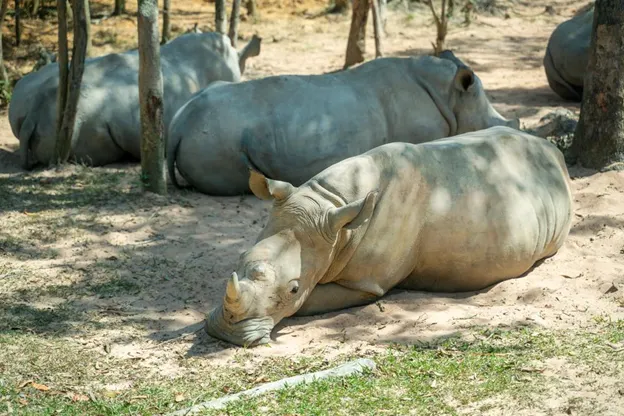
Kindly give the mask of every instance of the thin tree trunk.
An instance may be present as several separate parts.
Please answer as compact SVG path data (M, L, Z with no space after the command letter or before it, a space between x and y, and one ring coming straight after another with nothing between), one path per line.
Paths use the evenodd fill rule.
M159 34L158 25L158 11L157 0L139 0L138 14L139 66L139 89L141 132L141 152L142 182L144 191L149 191L164 195L167 191L164 160L165 149L164 136L163 105L163 83L160 62L160 51L158 43Z
M238 31L240 10L240 6L241 0L233 0L232 9L230 20L230 24L229 28L228 35L231 41L231 45L236 49L237 43Z
M249 16L256 17L257 10L256 5L256 0L248 0L246 1L247 15Z
M40 1L38 0L33 0L32 7L32 16L36 16L39 10L40 6Z
M86 56L91 56L92 48L92 35L91 26L90 7L89 0L83 0L84 2L84 6L86 21L86 31L87 35L86 40L87 49L86 52Z
M380 13L379 0L371 0L373 11L374 34L375 44L376 58L383 57L382 44L383 32Z
M15 33L16 39L15 44L16 46L20 46L21 40L21 28L20 7L20 0L15 0Z
M387 34L386 30L387 16L387 0L380 0L379 3L379 14L381 22L381 26L384 34Z
M59 85L57 91L57 116L56 123L57 143L61 141L60 133L63 120L63 116L67 100L68 86L68 77L69 73L68 66L68 51L67 28L67 4L66 0L57 0L58 26L58 53L57 60L59 67Z
M73 15L72 6L70 0L66 0L66 15L68 24L70 23L68 22L73 22Z
M8 77L6 69L3 58L2 33L3 28L4 26L4 22L8 7L8 0L3 0L0 9L0 76L3 83L4 83L3 88L8 88Z
M226 34L226 4L225 0L215 0L215 25L217 33Z
M366 28L369 8L369 0L354 0L353 2L352 19L347 46L345 63L344 67L345 69L351 66L364 61Z
M595 4L594 17L587 70L584 79L584 89L579 122L576 130L571 152L583 166L598 169L624 169L624 79L622 75L624 71L624 3L620 0L598 0Z
M69 156L71 149L72 138L76 121L76 114L79 102L81 85L87 48L87 26L86 11L84 5L84 0L73 0L72 4L74 17L73 24L73 35L74 39L73 43L69 85L66 104L60 131L56 145L57 164L65 163Z
M165 44L169 41L171 37L170 18L170 0L163 0L163 22L162 35L161 44Z
M126 7L125 0L115 0L114 10L112 15L114 16L118 16L122 14L126 14Z
M434 9L433 0L429 0L428 3L432 12L436 26L437 33L435 45L433 43L434 53L437 57L445 48L445 39L447 34L448 22L446 11L446 0L441 0L441 13L439 17Z

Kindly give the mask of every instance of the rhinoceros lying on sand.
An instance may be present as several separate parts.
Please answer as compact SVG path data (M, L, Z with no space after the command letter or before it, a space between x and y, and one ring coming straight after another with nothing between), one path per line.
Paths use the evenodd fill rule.
M449 51L444 51L442 59L427 56L416 58L382 58L367 62L353 69L331 74L304 76L274 76L235 84L215 83L196 95L178 111L171 123L167 148L168 169L172 182L176 184L175 165L186 180L199 191L213 195L235 195L249 192L248 170L241 156L245 152L252 162L269 177L299 185L332 164L386 143L399 141L418 143L498 125L519 126L518 120L506 121L490 104L478 77Z
M97 166L115 162L127 155L140 159L140 123L138 89L138 70L139 62L137 49L128 52L87 59L82 82L81 93L73 136L71 158L77 161ZM239 55L231 45L228 37L216 33L184 34L160 48L164 89L164 120L166 128L176 111L196 92L215 80L240 81L247 57L259 55L261 38L254 37ZM55 155L57 98L59 75L58 64L54 63L24 77L16 84L9 108L9 119L12 131L20 142L23 168L30 169L39 162L46 164L52 161Z
M589 7L571 19L560 24L552 33L547 46L545 56L543 61L546 75L551 89L563 99L580 102L582 98L584 80L588 59L594 11L593 7Z
M282 319L294 314L305 315L328 312L373 302L394 287L445 292L478 290L501 281L522 275L539 260L556 253L568 235L571 223L572 204L569 177L563 156L556 146L543 139L506 127L494 127L424 144L393 143L384 145L329 167L299 187L265 177L252 169L249 183L255 195L275 201L267 224L253 247L242 255L236 270L228 282L223 303L209 314L205 328L210 335L240 345L252 345L269 342L271 329Z

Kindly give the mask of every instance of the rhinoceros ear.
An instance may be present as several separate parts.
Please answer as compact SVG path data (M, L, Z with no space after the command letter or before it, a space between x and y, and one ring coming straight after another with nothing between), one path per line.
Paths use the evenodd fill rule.
M454 81L455 88L463 92L465 91L469 91L475 83L475 75L473 71L469 68L465 67L460 67L457 71L455 76Z
M331 209L328 214L329 225L334 234L337 234L342 228L353 229L357 228L369 221L372 216L376 202L378 191L371 191L366 197L350 203L345 206Z
M268 200L272 199L281 200L286 198L296 191L296 188L290 184L290 183L266 178L263 174L253 169L250 169L249 185L254 195L261 199Z

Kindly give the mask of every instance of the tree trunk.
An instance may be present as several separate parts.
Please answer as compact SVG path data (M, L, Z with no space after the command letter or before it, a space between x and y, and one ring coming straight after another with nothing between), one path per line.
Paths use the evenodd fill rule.
M73 13L71 4L70 0L66 0L66 15L68 24L70 23L68 22L73 22Z
M138 15L139 87L141 134L141 154L142 182L144 191L148 191L164 195L167 191L164 159L165 149L163 111L163 84L160 59L157 0L139 0Z
M226 4L225 0L215 0L215 22L216 32L223 34L227 33L226 32L226 18L227 20L226 11Z
M379 0L371 0L373 11L374 35L375 43L376 59L383 56L382 48L382 44L383 32L381 18L380 13Z
M369 8L369 0L354 0L353 2L352 19L347 46L345 63L344 67L345 69L351 66L364 61L366 28Z
M21 25L20 20L21 22L20 15L20 0L15 0L15 35L16 39L15 44L16 46L20 46L21 40Z
M8 7L8 0L3 0L0 9L0 76L3 83L2 88L8 88L8 77L6 69L3 58L2 33L3 28L4 26L4 22Z
M583 166L596 169L624 169L624 79L622 75L624 71L624 3L620 0L598 0L595 4L594 17L588 63L584 81L584 89L580 117L571 151L572 157L576 156L578 160Z
M85 0L72 0L74 20L73 21L73 35L74 39L73 43L69 85L63 119L56 145L56 155L58 164L66 162L69 157L76 119L77 108L79 103L81 83L84 70L84 66L87 48L87 23L85 5Z
M125 0L115 0L114 10L112 15L114 16L118 16L127 13L126 11L126 7Z
M429 0L428 3L432 12L436 26L437 31L437 35L435 44L433 44L434 51L434 55L437 56L445 49L445 40L447 33L448 24L448 20L446 12L446 0L441 0L441 13L439 17L434 9L433 0Z
M86 56L91 56L92 48L92 37L91 26L90 7L89 0L83 0L84 2L84 6L86 21L86 46L87 44Z
M387 34L386 30L387 16L387 0L380 0L379 3L379 14L381 22L381 26L384 34Z
M161 44L165 44L169 41L171 37L170 18L170 0L163 0L163 22L162 35Z
M32 16L36 16L38 13L40 6L40 1L38 0L33 0L32 5Z
M58 53L57 60L59 67L59 85L57 91L57 117L56 122L57 144L62 140L60 134L67 99L68 85L68 76L69 72L68 67L68 51L67 28L67 4L66 0L57 0L58 26Z
M257 10L256 7L256 0L248 0L246 1L247 15L252 17L256 17Z
M237 43L238 31L240 10L240 6L241 0L233 0L232 9L230 20L230 24L229 28L228 35L231 41L231 45L236 49Z

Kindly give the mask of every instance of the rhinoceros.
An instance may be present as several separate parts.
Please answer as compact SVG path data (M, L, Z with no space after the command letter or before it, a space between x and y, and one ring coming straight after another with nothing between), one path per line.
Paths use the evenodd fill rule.
M500 125L519 127L518 120L506 120L492 107L477 76L450 51L445 51L440 58L428 56L401 58L393 57L376 59L349 70L329 74L301 76L295 75L273 76L235 84L224 82L216 83L199 92L178 111L171 123L167 148L168 171L172 182L177 186L175 167L192 187L206 194L228 196L249 193L247 168L241 158L243 151L269 177L299 185L332 164L389 142L399 141L417 143Z
M569 177L562 153L548 141L508 127L499 126L421 144L390 143L332 165L298 187L284 181L270 179L250 165L249 184L255 196L274 201L269 219L253 247L241 255L236 270L228 280L223 301L206 316L205 329L211 336L236 344L250 346L269 342L271 329L286 316L319 314L370 303L394 288L447 292L474 291L524 274L541 260L557 253L568 235L572 218L572 197Z
M70 157L79 162L97 166L115 162L127 157L140 159L140 123L138 89L138 75L139 59L137 49L126 52L87 59L83 76ZM166 128L177 110L195 93L215 80L240 81L247 58L260 54L261 38L254 36L239 55L231 45L228 37L217 33L192 33L178 37L160 48L164 91L164 123ZM53 63L25 76L16 83L9 109L9 120L13 134L19 139L23 167L28 170L38 163L48 164L54 159L56 138L57 94L59 79L59 64Z
M585 72L587 67L594 13L593 4L589 7L585 8L572 18L558 25L551 35L546 50L543 62L548 82L552 90L562 98L566 100L580 102L582 98Z

